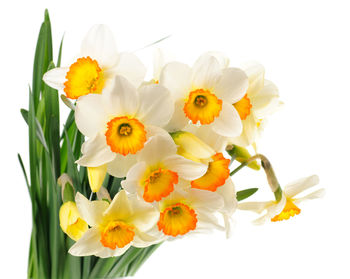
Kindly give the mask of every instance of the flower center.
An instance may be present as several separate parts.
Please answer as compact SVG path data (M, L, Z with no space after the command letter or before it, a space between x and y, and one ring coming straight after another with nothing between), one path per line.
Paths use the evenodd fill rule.
M111 120L107 123L107 130L105 134L107 143L110 147L113 152L121 154L125 156L130 153L134 154L143 148L144 144L146 141L146 132L143 124L136 119L124 116L122 117L116 117Z
M160 169L152 172L149 176L145 181L145 184L143 197L145 201L150 202L156 201L160 201L162 197L168 196L174 189L174 184L178 184L178 173L165 169L158 168Z
M69 70L66 75L67 80L64 84L65 87L64 90L68 98L75 99L80 97L91 93L100 94L104 86L105 81L104 79L103 70L99 66L96 60L92 60L88 55L87 57L79 58L75 63L70 66Z
M196 229L197 219L197 215L193 209L186 205L182 203L177 203L167 207L160 213L160 218L158 222L158 227L159 231L163 231L165 235L177 236L178 234L183 235L190 231Z
M203 190L216 191L218 187L224 185L226 180L229 176L230 172L229 167L230 160L225 158L222 153L217 153L211 157L214 161L209 162L208 168L206 173L201 177L191 182L191 187L194 188Z
M252 105L249 98L248 99L247 93L241 100L234 104L233 105L239 114L241 120L245 120L247 118L251 111Z
M187 117L195 124L199 121L202 124L209 124L214 121L215 117L219 116L220 112L222 108L222 100L219 99L213 94L208 90L200 89L196 89L198 90L191 91L189 95L188 100L185 104L183 109Z
M291 199L287 198L286 204L282 212L271 219L272 222L280 221L284 220L288 220L289 218L294 216L300 214L301 210L295 205Z
M101 232L101 237L100 241L104 247L107 247L111 249L116 249L116 247L121 248L125 246L130 243L133 239L135 234L134 230L134 226L126 224L125 222L119 221L110 221L107 225Z

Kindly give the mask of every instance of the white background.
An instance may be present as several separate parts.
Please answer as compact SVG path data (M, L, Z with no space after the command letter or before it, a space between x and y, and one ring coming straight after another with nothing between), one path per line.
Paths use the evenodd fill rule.
M52 22L55 53L64 32L63 64L68 63L79 50L80 41L92 24L105 22L114 30L120 50L132 51L171 33L171 38L159 45L175 55L178 60L191 63L204 51L217 50L226 53L231 59L231 65L236 66L247 60L258 60L266 67L266 77L278 85L285 107L271 118L263 136L259 143L259 151L269 157L282 185L300 177L315 174L320 176L321 184L327 191L325 198L302 205L300 215L286 222L272 223L257 228L249 223L256 215L238 212L236 216L236 228L232 238L227 241L221 232L163 244L141 269L135 278L350 278L349 263L350 240L349 191L349 106L350 46L349 35L350 19L347 1L197 1L59 1L2 1L0 9L1 31L0 55L1 137L1 175L0 179L1 199L0 255L1 259L1 278L25 278L31 226L31 204L15 153L21 153L27 166L28 160L27 128L20 116L20 109L28 106L28 85L31 81L35 44L45 8L49 9ZM259 200L270 197L263 174L245 170L237 174L235 181L238 189L261 186L260 192L253 200ZM137 53L151 70L153 48Z

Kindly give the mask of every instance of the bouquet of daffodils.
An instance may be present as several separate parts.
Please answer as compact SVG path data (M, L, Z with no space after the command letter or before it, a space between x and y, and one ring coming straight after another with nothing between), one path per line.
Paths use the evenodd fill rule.
M33 227L30 245L28 278L113 278L133 275L162 242L219 229L229 237L232 217L237 209L253 211L261 215L254 223L285 220L300 213L298 204L302 201L319 197L323 194L323 188L299 198L295 196L318 183L318 176L307 177L281 188L268 158L258 153L251 156L246 148L253 147L265 124L267 117L278 109L281 104L276 86L264 78L264 68L259 64L248 64L240 68L230 67L228 58L218 52L209 52L200 56L192 67L180 62L164 60L160 52L156 58L153 79L144 81L146 68L133 53L118 52L111 31L104 25L93 26L82 41L80 54L68 65L60 66L62 42L56 66L53 61L50 19L46 11L37 44L34 63L33 83L29 93L29 110L20 110L29 128L30 173L28 179L20 156L20 162L24 172L32 204ZM254 170L264 170L274 199L264 202L240 202L257 192L257 188L236 191L232 179L237 172L246 166ZM64 126L60 127L59 94L70 112Z

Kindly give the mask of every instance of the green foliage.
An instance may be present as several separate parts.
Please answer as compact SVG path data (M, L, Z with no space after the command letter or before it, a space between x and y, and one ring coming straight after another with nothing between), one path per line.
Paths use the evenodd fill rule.
M143 249L137 248L130 248L123 256L106 259L101 259L94 257L73 257L67 252L74 242L61 231L59 224L59 211L62 201L60 191L56 181L62 173L66 173L72 178L75 190L87 196L91 193L88 183L86 168L76 166L75 161L81 156L80 151L85 138L78 130L74 121L74 111L71 111L64 125L64 130L60 131L59 101L58 92L44 84L42 80L43 74L54 67L50 18L47 9L41 26L36 47L34 62L32 90L29 88L29 110L21 109L21 114L28 125L29 145L29 175L27 175L20 155L18 153L18 159L24 175L32 204L32 224L33 222L28 264L28 278L40 279L51 278L96 278L124 276L130 274L134 274L144 261L159 245L154 245ZM107 175L104 185L113 197L120 189L120 179ZM66 187L63 197L65 201L71 200L74 191L72 187ZM58 67L60 65L63 39L60 45L57 63Z
M258 188L250 188L248 189L242 190L237 192L236 196L237 200L237 201L241 201L248 198L249 197L258 191Z

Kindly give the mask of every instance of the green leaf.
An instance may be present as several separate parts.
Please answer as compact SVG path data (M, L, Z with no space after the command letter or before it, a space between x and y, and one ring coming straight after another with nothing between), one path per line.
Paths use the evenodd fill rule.
M114 277L120 276L123 275L125 270L128 266L138 255L142 253L142 248L140 248L130 247L120 258L114 267L113 267L108 276L113 278Z
M236 197L237 197L237 201L241 201L248 198L249 197L258 191L258 188L250 188L248 189L242 190L237 192Z
M35 116L36 128L36 134L37 138L48 153L48 149L47 145L42 128L39 122ZM20 111L22 115L22 116L27 124L28 124L28 111L24 109L21 109Z
M40 94L43 88L43 83L42 78L47 69L49 64L52 60L52 47L51 26L48 12L49 11L45 10L45 17L44 21L41 26L37 42L34 61L33 72L33 81L32 85L33 89L33 94L34 110L36 111L39 102Z

